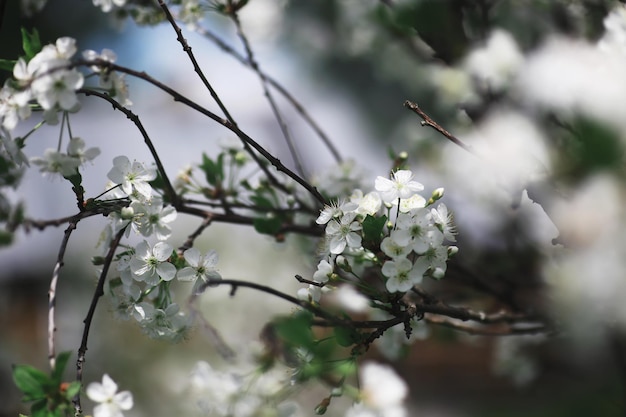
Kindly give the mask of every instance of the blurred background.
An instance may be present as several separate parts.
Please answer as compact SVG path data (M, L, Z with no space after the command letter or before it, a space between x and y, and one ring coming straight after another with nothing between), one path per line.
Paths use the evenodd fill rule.
M550 315L562 330L557 336L472 336L431 325L429 337L414 343L393 365L410 386L409 407L415 415L432 417L481 416L611 416L624 414L626 354L624 330L626 324L623 225L623 152L626 124L622 109L626 94L626 16L623 2L608 0L397 0L252 0L241 10L241 20L261 68L284 85L323 128L344 157L362 168L362 182L373 188L374 179L390 170L389 150L408 152L410 166L427 191L443 186L457 224L459 254L450 263L447 278L429 289L451 302L491 312L505 306ZM121 65L142 70L218 113L168 25L140 26L129 18L117 19L87 1L49 0L40 12L25 15L18 2L6 1L0 34L0 58L14 58L21 53L20 27L37 28L45 44L67 35L78 39L78 50L111 48ZM132 322L116 319L104 298L97 310L87 354L85 381L100 380L104 371L135 395L136 408L127 415L167 415L177 412L182 386L195 362L205 359L217 368L227 366L201 329L179 344L151 341ZM17 233L11 246L0 249L0 416L28 412L11 380L11 364L27 363L46 369L47 290L65 226ZM199 250L217 249L221 276L262 282L294 295L299 287L293 275L310 275L318 262L302 249L312 246L291 235L281 244L241 226L213 225L197 242ZM215 153L230 133L138 80L129 79L132 110L140 116L172 176L187 165L200 163L199 152ZM287 165L294 166L255 74L196 32L182 28L205 73L241 127ZM76 350L97 276L89 262L106 219L91 218L80 224L68 247L58 293L57 351ZM134 126L103 102L82 97L82 112L71 119L73 132L103 152L83 173L88 196L103 191L111 160L118 154L149 163L150 156ZM203 314L236 351L256 341L261 328L275 314L292 312L291 306L242 289L232 299L225 288L208 291L202 298ZM10 200L24 202L28 218L49 219L75 214L75 199L66 182L45 179L33 168L26 173L19 190L6 190ZM289 105L281 99L281 106L310 178L321 178L336 169L331 155ZM478 157L458 147L433 130L421 126L419 117L402 106L407 98L419 104L432 118L476 150ZM232 24L213 12L201 23L239 51L243 51ZM30 158L56 146L58 132L52 127L37 134L24 150ZM179 215L171 242L182 242L197 226L198 220ZM306 416L327 393L319 386L298 395ZM342 416L348 402L333 403L327 415ZM367 355L382 362L391 359L375 346Z

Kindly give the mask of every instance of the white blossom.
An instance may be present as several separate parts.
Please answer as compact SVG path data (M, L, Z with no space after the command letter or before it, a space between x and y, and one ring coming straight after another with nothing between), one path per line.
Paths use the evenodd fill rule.
M94 408L93 417L123 417L122 411L130 410L133 406L133 395L128 391L124 391L118 392L118 385L110 378L108 374L103 375L102 383L96 382L92 382L87 386L86 391L88 398L95 402L100 403Z

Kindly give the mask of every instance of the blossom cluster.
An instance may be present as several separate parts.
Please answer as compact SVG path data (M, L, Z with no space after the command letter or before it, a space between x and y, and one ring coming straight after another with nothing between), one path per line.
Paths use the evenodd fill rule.
M348 200L325 207L315 222L326 226L325 233L328 255L319 264L307 293L301 291L299 295L312 301L319 302L322 287L333 275L336 267L354 273L354 268L358 260L379 266L388 292L392 293L408 291L412 286L420 283L425 276L440 279L445 275L448 257L456 252L456 247L446 244L455 241L455 229L452 223L452 217L444 203L440 203L435 207L431 206L444 195L442 189L435 190L428 201L417 192L424 190L423 185L413 179L413 173L407 169L394 172L391 179L379 176L375 182L375 190L366 194L356 189ZM370 229L368 237L366 228Z
M188 403L192 406L190 411L195 414L199 409L203 415L248 417L267 416L297 417L303 415L296 402L285 399L294 389L288 372L276 369L261 371L246 368L243 372L232 367L225 371L216 369L203 360L196 364L191 373L189 386L185 390L189 399Z
M126 201L128 205L109 215L110 223L103 233L102 246L107 250L113 235L117 233L123 233L128 237L131 230L144 237L139 243L119 254L117 258L117 270L121 284L116 292L112 291L118 310L126 317L132 317L138 321L144 331L151 337L176 340L183 336L189 325L188 319L176 303L172 302L168 284L177 277L179 281L195 283L192 292L199 295L211 281L221 278L215 268L218 261L218 255L214 250L202 255L196 248L188 248L183 254L183 258L179 259L172 246L165 241L172 235L171 224L176 218L178 214L173 206L164 204L163 198L156 193L150 184L156 177L156 169L136 161L132 162L125 156L119 156L113 159L113 168L107 173L112 185L105 195L108 199ZM151 237L155 237L157 241L153 243L148 242Z
M65 123L68 113L78 112L80 105L76 92L83 87L86 78L72 61L77 51L75 38L61 37L55 43L43 46L39 51L31 50L39 48L39 40L36 34L25 36L25 43L30 43L30 48L25 48L28 56L17 59L13 68L12 75L0 89L0 137L2 145L0 149L0 157L17 168L29 165L29 160L23 152L29 133L23 137L13 138L13 133L21 120L29 118L34 110L42 111L44 124L58 125L60 112ZM85 149L84 139L71 135L65 153L61 149L61 143L54 149L47 149L42 157L35 157L30 160L45 174L59 174L67 178L73 176L81 165L94 159L100 152L98 148ZM116 58L112 51L104 50L101 55L89 49L83 52L84 58L95 64L90 68L100 75L99 89L106 91L111 97L115 97L123 106L132 104L128 98L128 91L124 76L112 71L104 71L94 63L114 62Z

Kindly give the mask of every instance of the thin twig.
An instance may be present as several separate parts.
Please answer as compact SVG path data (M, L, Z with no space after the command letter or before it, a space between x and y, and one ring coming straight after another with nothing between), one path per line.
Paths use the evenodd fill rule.
M229 347L215 327L210 324L196 306L196 301L199 297L195 294L192 294L189 298L188 303L189 317L193 323L196 319L200 321L200 326L203 331L217 351L224 359L229 360L233 359L236 355L232 348Z
M202 233L207 227L209 227L213 220L213 215L209 215L204 218L201 224L193 233L189 235L187 239L178 249L181 254L186 250L192 247L194 242Z
M542 323L538 323L522 325L517 327L508 325L493 327L478 327L474 325L461 323L455 320L445 317L428 315L423 319L427 322L431 324L447 327L473 335L496 336L508 336L524 334L553 333L556 331L548 327Z
M171 203L176 207L178 204L178 197L168 177L164 167L153 143L138 116L127 108L123 106L109 95L97 91L85 89L80 89L77 91L88 96L96 96L107 101L116 109L125 114L128 119L132 121L140 132L154 160L158 170L164 182L165 193Z
M278 123L290 153L295 164L297 172L301 175L305 176L304 168L301 160L296 148L292 137L276 103L269 89L267 80L261 71L259 64L256 60L253 51L241 25L237 12L234 9L229 15L235 24L238 36L241 40L247 55L247 60L250 66L260 79L264 94L268 101L275 117Z
M73 217L65 231L59 250L50 283L48 294L48 335L48 358L51 370L55 370L55 360L56 356L55 349L55 337L56 327L55 320L56 298L56 290L60 273L60 271L64 264L64 257L68 242L72 232L76 229L77 225L81 218L80 214Z
M83 366L85 359L90 328L98 301L104 294L104 285L108 271L111 265L116 250L125 232L126 226L119 231L111 242L109 249L104 261L102 270L95 290L92 299L87 315L83 321L84 327L80 346L78 350L78 356L76 366L77 370L76 375L76 380L82 383ZM82 414L80 399L80 393L76 395L73 401L75 409L78 415Z
M287 89L274 78L259 69L258 71L271 86L278 92L292 105L295 110L313 130L324 144L332 155L338 164L344 160L338 150L328 136L315 121L307 111L304 105L299 102ZM212 32L205 28L195 24L193 31L211 40L215 45L247 67L252 68L251 64L243 55L239 53L220 38Z
M465 150L475 155L475 152L471 146L466 144L456 137L449 132L436 122L427 114L415 103L408 100L404 101L404 106L408 108L420 116L423 120L421 123L422 126L429 126L437 131L449 140Z
M271 183L279 189L287 193L288 191L275 177L261 161L258 156L252 151L251 146L260 153L267 159L269 152L263 153L246 138L238 133L240 131L236 122L207 79L199 65L186 39L183 37L181 28L176 22L167 6L162 0L158 0L160 6L163 10L167 19L177 35L177 39L188 56L196 72L214 100L226 118L228 122L234 129L230 129L236 133L242 142L245 150L263 171Z
M180 102L206 116L235 133L241 140L256 150L275 167L278 171L282 172L292 179L306 190L322 205L328 204L324 197L320 194L317 188L285 166L279 159L275 157L263 147L231 122L218 116L214 113L179 93L173 89L150 76L146 72L138 71L109 62L102 60L97 60L93 61L79 61L64 67L57 67L49 71L42 75L68 68L82 66L98 66L110 70L122 72L141 79L151 84L170 95L175 101ZM290 193L284 184L277 182L272 184L289 195ZM267 177L270 179L275 178L271 174ZM268 168L261 164L265 168L264 171Z

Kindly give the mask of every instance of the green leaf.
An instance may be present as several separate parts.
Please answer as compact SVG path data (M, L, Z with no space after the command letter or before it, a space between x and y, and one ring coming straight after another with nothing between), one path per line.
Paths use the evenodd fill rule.
M6 230L0 230L0 247L4 247L9 246L13 243L14 238L14 234Z
M370 215L366 215L368 216L363 220L362 224L363 236L363 246L371 250L377 251L383 236L383 229L387 221L387 217L383 215L384 216L378 217L374 217Z
M60 352L56 359L55 366L51 376L51 380L58 386L62 381L63 374L71 354L71 351Z
M271 201L267 198L259 194L250 197L250 200L255 204L257 208L266 209L270 209L274 208L274 206Z
M29 400L45 397L47 389L52 385L49 377L45 373L29 365L16 365L13 370L13 379L16 385Z
M65 393L65 397L66 399L71 401L80 391L81 390L81 386L80 382L76 381L72 381L67 387Z
M14 60L0 59L0 70L4 70L10 72L12 72L18 60Z
M202 164L198 166L202 169L205 174L205 177L208 183L214 186L220 186L224 176L223 173L223 164L218 156L218 162L215 162L208 157L204 152L202 158Z
M275 325L277 333L287 344L293 347L298 347L300 346L310 348L314 345L314 340L311 328L312 324L312 315L306 312L301 312L292 316L280 318L276 321Z
M29 33L27 29L21 27L22 41L22 46L26 56L26 61L30 61L34 56L42 50L42 47L39 35L37 29L33 28L32 33Z
M337 342L340 346L344 347L348 347L353 345L359 342L362 338L362 334L355 329L348 327L339 326L334 329L334 334Z
M271 216L273 217L255 218L253 222L255 230L259 233L274 236L281 230L283 222L282 218L278 216Z
M47 398L46 400L45 398L38 401L37 401L31 405L31 417L48 417L49 414L47 406Z

